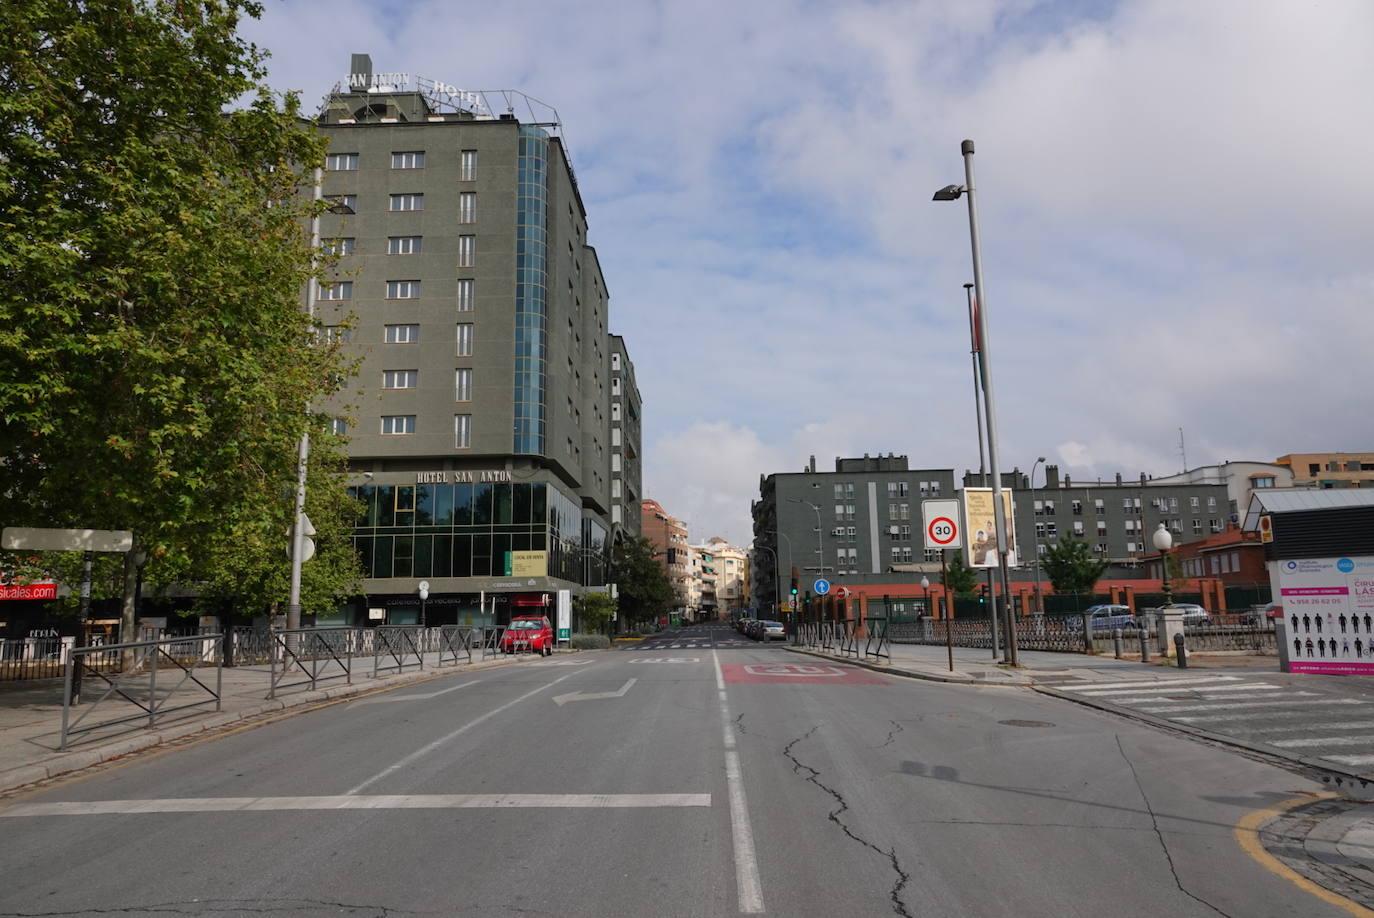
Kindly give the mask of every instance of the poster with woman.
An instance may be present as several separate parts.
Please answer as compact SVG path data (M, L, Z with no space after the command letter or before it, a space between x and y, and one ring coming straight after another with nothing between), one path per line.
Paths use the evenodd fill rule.
M991 488L965 488L962 493L964 498L965 530L969 537L969 566L977 568L990 568L999 566L995 525L994 494ZM1016 566L1017 561L1014 521L1014 504L1009 490L1003 490L1008 548L1008 567Z

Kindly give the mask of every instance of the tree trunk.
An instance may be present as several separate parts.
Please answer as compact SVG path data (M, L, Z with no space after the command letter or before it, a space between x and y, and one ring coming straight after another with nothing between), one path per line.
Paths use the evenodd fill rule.
M121 594L120 643L131 643L137 640L136 603L139 569L136 559L139 552L139 541L136 534L130 550L124 553L124 568ZM135 652L127 650L122 653L121 669L126 672L134 668Z

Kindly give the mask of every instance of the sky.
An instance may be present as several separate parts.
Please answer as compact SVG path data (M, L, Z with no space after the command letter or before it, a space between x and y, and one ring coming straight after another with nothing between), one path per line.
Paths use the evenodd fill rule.
M973 281L967 201L931 202L935 189L965 182L960 141L972 139L999 467L1029 471L1040 455L1076 480L1170 474L1228 459L1269 461L1292 451L1374 451L1374 117L1374 4L1364 0L926 0L691 0L486 0L482 3L268 0L263 19L245 24L243 36L269 52L270 85L301 90L310 107L347 73L350 53L370 53L376 71L402 71L474 90L518 89L558 110L611 299L611 332L625 336L643 400L644 494L687 523L694 544L716 536L747 546L761 474L802 471L813 454L819 471L833 471L835 458L894 452L918 468L978 469L979 457L964 283Z

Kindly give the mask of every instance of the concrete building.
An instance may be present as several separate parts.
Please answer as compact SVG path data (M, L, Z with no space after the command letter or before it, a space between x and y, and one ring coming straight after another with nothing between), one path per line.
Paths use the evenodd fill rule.
M1293 485L1331 489L1353 487L1374 487L1374 452L1329 452L1331 453L1287 454L1278 458L1275 463L1291 470Z
M746 604L749 555L745 550L732 545L724 538L714 537L701 545L693 546L694 574L697 585L693 593L699 597L696 608L702 619L740 617Z
M350 74L326 96L316 127L330 142L321 192L335 206L319 220L323 246L338 257L330 281L320 286L315 312L326 336L339 339L360 362L358 375L330 408L347 434L356 493L368 509L354 536L366 570L365 595L350 612L355 620L414 622L420 609L418 584L429 582L428 623L505 621L515 606L551 610L557 592L606 583L605 561L618 528L613 518L612 415L631 413L613 399L612 353L619 354L621 392L634 391L634 424L620 424L621 494L638 489L638 396L624 343L609 334L609 297L568 153L558 133L557 114L516 93L478 94L402 74L374 74L368 55L354 55Z
M697 607L698 601L693 595L693 585L697 583L692 574L692 550L688 540L688 532L686 524L673 517L655 500L646 499L641 502L641 520L643 537L648 539L654 546L657 557L664 570L675 596L675 610L684 613Z
M1248 506L1251 496L1256 489L1288 488L1295 485L1294 474L1290 467L1284 464L1249 461L1229 461L1217 465L1201 466L1176 475L1157 477L1150 480L1156 484L1224 484L1227 489L1228 502L1227 521L1235 524Z
M611 523L631 536L641 536L642 457L641 452L641 414L642 402L631 361L622 336L610 335L610 441Z

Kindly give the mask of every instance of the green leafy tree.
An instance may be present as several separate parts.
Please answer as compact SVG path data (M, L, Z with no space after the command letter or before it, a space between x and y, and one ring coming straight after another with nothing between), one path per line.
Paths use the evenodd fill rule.
M656 557L657 547L648 538L626 538L615 545L612 557L612 581L617 584L619 596L619 609L630 624L644 622L666 615L674 603L674 593L663 566Z
M126 638L131 636L136 556L145 551L151 580L205 579L224 539L278 524L265 497L290 487L300 433L319 422L304 407L333 391L346 371L335 345L319 345L299 294L317 267L304 228L315 203L303 192L310 170L322 160L324 142L303 125L297 98L273 96L265 87L262 54L235 34L240 17L259 15L259 4L245 0L120 0L91 4L30 0L0 6L0 255L0 469L0 518L17 525L129 529L137 549L125 557L121 584Z
M1056 592L1078 594L1091 593L1098 581L1109 565L1108 561L1095 558L1086 541L1074 538L1068 538L1050 547L1041 563Z
M605 592L591 592L574 599L574 609L580 629L586 633L603 633L617 609L617 601Z
M962 552L956 552L946 566L945 579L945 586L957 595L963 597L974 595L978 582L978 570L968 566L964 563Z

